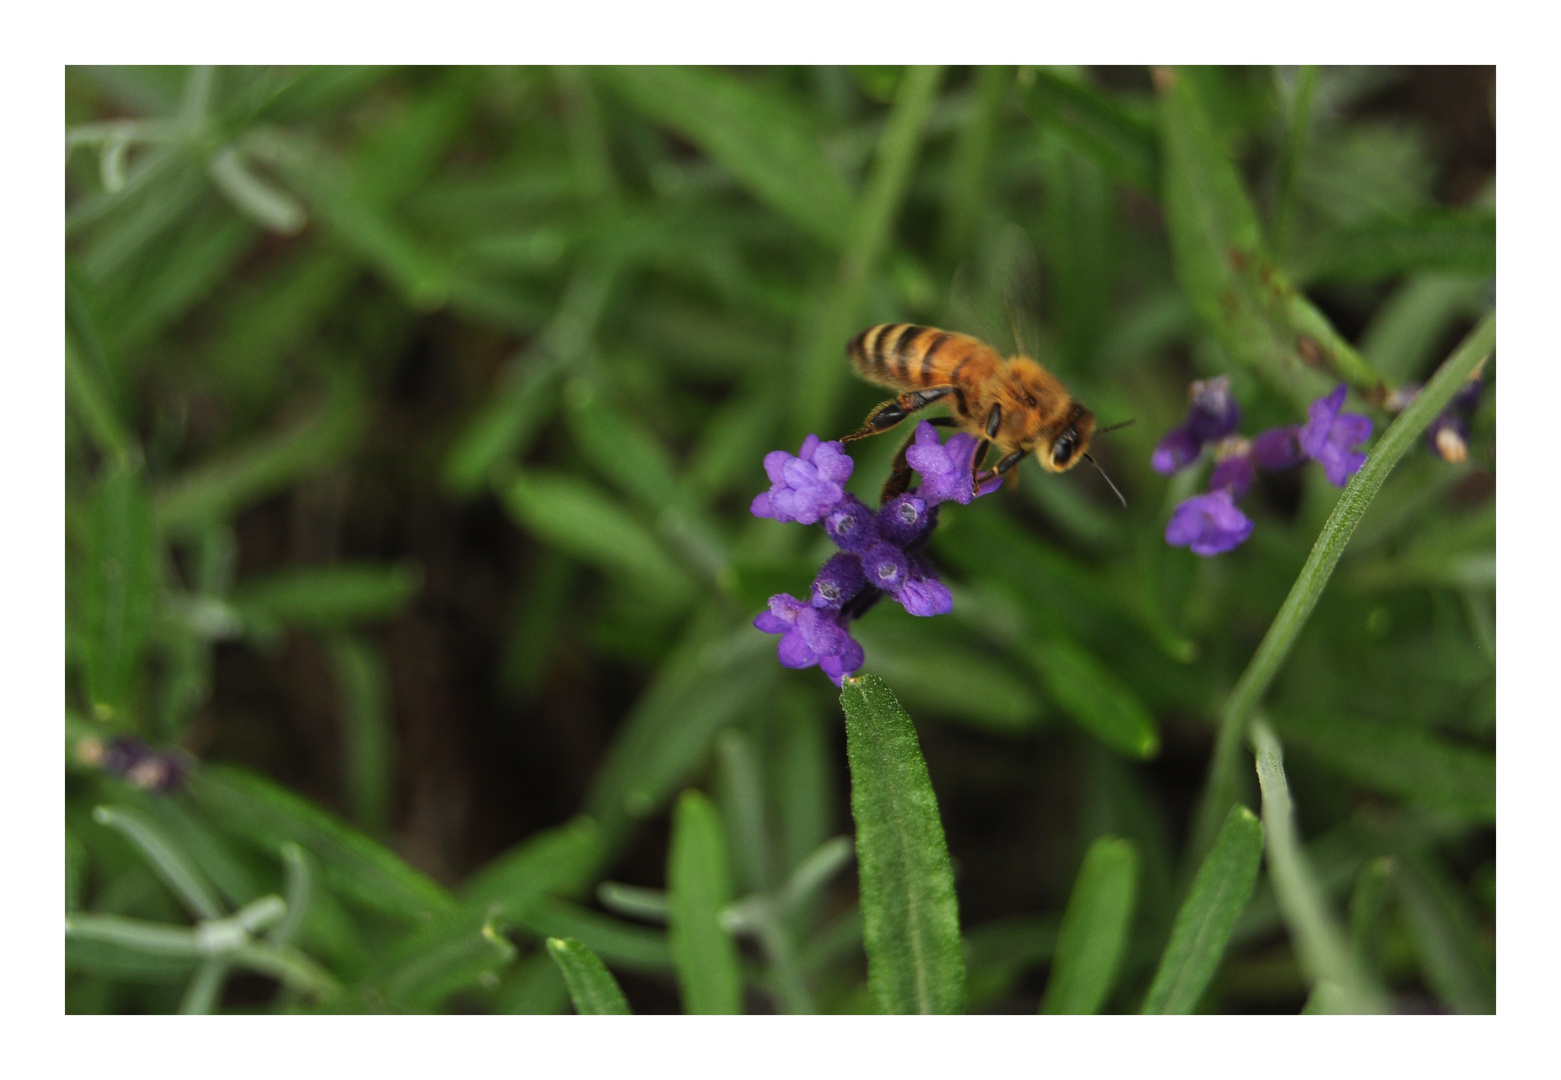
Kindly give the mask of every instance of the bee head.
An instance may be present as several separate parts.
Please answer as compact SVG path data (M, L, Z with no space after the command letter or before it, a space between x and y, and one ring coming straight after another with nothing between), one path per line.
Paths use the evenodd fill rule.
M1087 452L1095 431L1095 419L1088 410L1074 402L1065 425L1038 457L1045 470L1062 473L1072 468Z

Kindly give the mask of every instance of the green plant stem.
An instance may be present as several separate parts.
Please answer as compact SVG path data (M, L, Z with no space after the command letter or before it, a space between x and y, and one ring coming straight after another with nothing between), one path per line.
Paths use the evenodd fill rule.
M1282 259L1286 252L1295 209L1295 195L1300 162L1310 130L1318 69L1317 65L1304 65L1299 68L1296 87L1290 110L1289 123L1277 181L1273 216L1270 231L1270 246L1276 258Z
M1388 429L1370 452L1364 464L1342 492L1287 597L1222 710L1216 744L1189 851L1189 865L1197 865L1206 854L1231 806L1237 802L1237 758L1248 717L1267 691L1305 625L1359 521L1391 470L1476 368L1492 352L1495 342L1495 312L1488 313L1442 364L1429 383Z

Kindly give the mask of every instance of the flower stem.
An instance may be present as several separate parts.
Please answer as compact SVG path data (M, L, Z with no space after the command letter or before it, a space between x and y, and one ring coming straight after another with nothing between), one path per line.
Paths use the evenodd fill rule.
M1495 346L1495 312L1489 312L1441 365L1427 386L1388 428L1338 499L1294 585L1222 710L1214 753L1187 856L1188 865L1196 867L1207 852L1231 806L1237 802L1237 761L1247 720L1271 684L1310 615L1359 520L1391 470Z

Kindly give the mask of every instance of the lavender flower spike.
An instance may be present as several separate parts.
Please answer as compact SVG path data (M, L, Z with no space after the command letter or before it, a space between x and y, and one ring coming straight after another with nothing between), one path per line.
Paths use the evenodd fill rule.
M1226 487L1188 498L1178 505L1165 531L1165 541L1172 546L1188 546L1193 553L1206 557L1232 550L1249 536L1254 524L1235 506L1231 491Z
M1366 440L1372 432L1372 421L1363 415L1341 412L1347 388L1341 383L1331 394L1312 403L1308 410L1309 421L1301 428L1298 441L1303 453L1321 464L1330 483L1342 487L1364 462L1367 455L1349 449Z
M764 466L772 485L770 490L757 496L751 504L751 511L755 516L771 518L781 522L815 523L832 509L845 495L844 486L855 465L838 441L822 442L816 435L810 434L804 440L798 457L777 449L764 457Z

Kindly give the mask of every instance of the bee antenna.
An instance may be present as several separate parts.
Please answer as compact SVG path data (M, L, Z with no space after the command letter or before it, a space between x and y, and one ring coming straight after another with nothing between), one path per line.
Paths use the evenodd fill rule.
M1105 434L1131 425L1136 422L1136 418L1130 418L1104 428L1098 429L1094 432L1094 436L1098 437Z
M1086 452L1081 456L1087 461L1097 470L1120 501L1125 508L1128 505L1124 496L1110 478L1099 465L1092 455ZM1133 421L1127 421L1128 424Z

